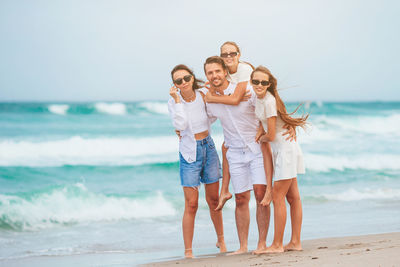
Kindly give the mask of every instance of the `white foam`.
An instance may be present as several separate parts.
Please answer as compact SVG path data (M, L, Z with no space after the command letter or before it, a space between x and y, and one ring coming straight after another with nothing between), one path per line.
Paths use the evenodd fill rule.
M385 169L394 170L400 170L400 155L390 154L365 154L348 156L346 155L331 155L333 154L323 155L307 153L304 154L306 167L309 170L324 172L332 170L337 170L342 171L346 169L353 169L376 170L381 170Z
M168 115L169 114L168 110L168 106L166 102L165 103L157 102L144 102L140 104L140 106L146 109L150 112L153 113Z
M136 199L125 197L108 196L91 192L82 184L76 184L76 185L54 190L48 193L42 193L32 197L28 200L20 197L0 194L0 218L9 225L22 230L34 230L52 227L64 224L125 220L147 218L154 218L166 216L172 216L177 213L171 203L166 200L160 192L155 192L153 197L142 199Z
M349 134L353 132L365 133L372 134L378 134L393 135L400 136L400 114L393 114L385 117L381 116L357 116L335 117L329 117L324 115L320 116L316 116L313 118L313 122L317 127L320 125L325 125L326 128L330 128L334 129L339 132L338 130L345 131Z
M74 165L134 165L147 163L166 162L174 162L178 160L178 136L168 136L141 138L98 138L86 139L79 136L75 136L67 139L48 141L35 142L31 141L18 141L10 140L0 141L0 166L51 166Z
M49 105L48 108L49 111L55 114L61 115L65 115L69 108L69 105L63 104L51 104L53 105Z
M369 199L372 200L400 200L400 190L398 189L387 188L369 189L369 188L358 190L351 188L345 191L335 194L323 194L318 196L329 200L340 201L357 201Z
M125 115L127 112L127 108L125 104L121 103L107 103L101 102L95 104L95 107L97 111L102 113L114 115Z

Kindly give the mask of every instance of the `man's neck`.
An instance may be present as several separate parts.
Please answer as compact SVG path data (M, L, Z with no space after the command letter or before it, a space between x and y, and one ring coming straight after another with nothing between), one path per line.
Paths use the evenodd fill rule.
M221 95L224 95L224 91L229 85L229 84L228 80L225 80L223 84L221 86L215 87L211 85L210 88L210 90L217 93Z

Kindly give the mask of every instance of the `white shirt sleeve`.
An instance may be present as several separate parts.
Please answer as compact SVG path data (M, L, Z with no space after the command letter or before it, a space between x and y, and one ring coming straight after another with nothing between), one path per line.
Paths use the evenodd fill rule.
M175 103L175 100L171 97L168 102L168 108L170 115L172 119L173 126L178 130L181 131L185 130L188 126L188 119L184 109L183 103Z
M272 117L277 116L277 111L276 100L274 96L272 95L268 95L268 96L265 102L264 102L266 114L267 119L268 118Z

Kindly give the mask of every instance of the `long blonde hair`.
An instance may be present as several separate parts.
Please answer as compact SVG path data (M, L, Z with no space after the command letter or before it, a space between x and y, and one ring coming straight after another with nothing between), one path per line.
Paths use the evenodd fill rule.
M276 100L277 112L280 117L282 121L291 126L296 127L298 126L303 127L306 125L309 114L303 116L299 118L295 118L291 117L301 106L303 104L301 104L296 108L294 112L288 114L284 103L280 97L277 90L277 80L272 74L269 70L269 69L263 66L258 66L251 74L251 81L253 78L253 74L256 72L261 72L268 75L269 79L270 85L267 90L268 91L274 96Z

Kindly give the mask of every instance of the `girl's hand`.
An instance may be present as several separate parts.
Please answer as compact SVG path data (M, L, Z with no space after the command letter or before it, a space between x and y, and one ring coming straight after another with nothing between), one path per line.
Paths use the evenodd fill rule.
M205 88L209 90L210 89L210 85L209 81L206 81L204 85Z
M172 99L174 99L176 103L180 103L180 98L178 94L178 90L176 86L172 86L170 89L170 96L174 98Z
M260 203L263 206L269 206L272 200L272 192L271 190L267 190L264 196L264 197Z
M208 91L205 96L204 99L207 103L212 103L213 97L212 93L209 91Z
M243 96L241 100L241 102L243 102L247 101L251 98L251 94L250 90L246 90L246 92Z

